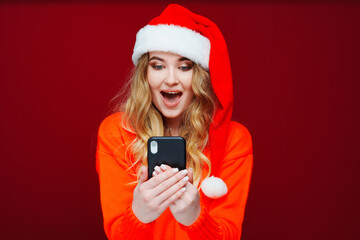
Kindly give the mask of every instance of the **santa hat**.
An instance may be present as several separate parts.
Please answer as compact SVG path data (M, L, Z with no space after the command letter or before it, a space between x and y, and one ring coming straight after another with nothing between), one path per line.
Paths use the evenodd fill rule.
M212 175L216 176L218 159L222 159L226 143L231 116L233 103L232 78L229 58L226 44L222 34L216 24L204 17L196 14L181 6L175 4L171 4L157 17L152 20L137 33L135 45L132 58L134 65L137 65L139 58L145 53L152 51L162 51L175 53L188 58L201 66L210 72L211 81L215 93L221 105L221 109L218 109L213 119L213 122L210 128L210 150L212 166Z
M209 66L210 42L207 38L196 32L187 28L170 24L159 24L157 25L147 25L138 32L132 58L134 64L137 65L138 61L143 54L152 51L158 51L171 52L185 57L200 65L208 71Z

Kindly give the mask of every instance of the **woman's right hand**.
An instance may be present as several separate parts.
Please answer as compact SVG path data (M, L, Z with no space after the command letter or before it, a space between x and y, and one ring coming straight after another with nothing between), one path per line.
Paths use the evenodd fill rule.
M143 166L141 169L141 173L139 181L134 191L133 196L132 209L136 217L143 223L149 223L157 219L172 203L180 198L186 190L184 186L185 186L189 179L187 175L187 170L177 171L179 170L169 167L164 167L165 170L160 174L154 176L148 180L147 168Z

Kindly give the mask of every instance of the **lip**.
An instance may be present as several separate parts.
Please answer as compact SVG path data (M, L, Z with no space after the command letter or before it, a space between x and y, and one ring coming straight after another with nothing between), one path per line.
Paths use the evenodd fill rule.
M169 90L161 90L160 93L161 96L164 104L168 107L171 108L173 108L177 106L181 100L183 94L182 91L178 90L173 90L167 89ZM175 93L181 93L180 97L175 102L171 102L167 101L167 100L162 93L162 92L166 92L170 93L168 92Z

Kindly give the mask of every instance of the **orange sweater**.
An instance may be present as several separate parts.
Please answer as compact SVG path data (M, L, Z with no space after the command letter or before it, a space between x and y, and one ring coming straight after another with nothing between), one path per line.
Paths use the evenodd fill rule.
M130 145L136 136L122 128L121 123L122 114L116 113L106 118L99 127L96 168L99 174L101 202L103 212L105 233L109 239L176 239L182 240L191 239L241 239L241 230L250 181L253 161L251 137L246 128L237 122L230 122L226 145L223 159L218 160L216 174L226 183L229 192L224 197L217 199L211 199L205 196L200 189L201 214L194 224L187 227L177 222L168 208L155 222L147 224L140 222L133 213L131 208L134 189L136 185L137 176L134 167L131 168L133 159L131 153Z

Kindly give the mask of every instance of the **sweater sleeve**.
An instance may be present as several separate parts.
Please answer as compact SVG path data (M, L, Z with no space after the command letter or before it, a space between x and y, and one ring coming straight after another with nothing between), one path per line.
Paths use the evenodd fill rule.
M251 136L245 127L233 121L224 158L219 165L218 176L225 182L228 188L228 194L218 199L213 199L207 198L201 191L201 214L195 223L188 227L181 225L179 226L186 232L190 239L240 239L243 219L249 188L253 163L252 147Z
M101 204L103 213L104 225L105 233L110 240L119 239L146 239L153 229L152 224L145 224L139 221L132 211L131 207L134 188L136 187L136 182L137 178L135 168L131 168L132 162L127 153L129 146L134 138L121 127L121 115L118 113L110 116L104 120L100 126L98 134L98 142L96 156L96 168L99 176Z

